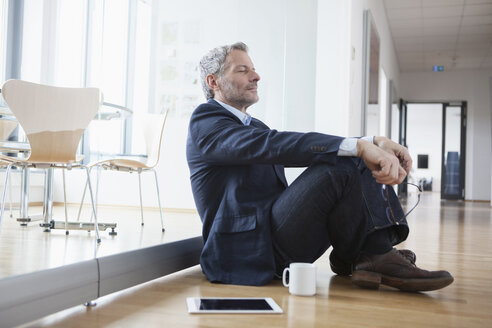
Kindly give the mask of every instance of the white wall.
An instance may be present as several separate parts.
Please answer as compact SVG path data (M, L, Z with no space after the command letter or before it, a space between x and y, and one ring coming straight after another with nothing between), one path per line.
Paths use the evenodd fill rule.
M393 80L397 91L399 90L399 82L400 72L398 60L386 17L386 11L383 5L383 0L363 0L364 9L370 10L376 25L380 39L380 63L381 69L383 69L386 75L387 80ZM359 17L362 21L362 12Z
M405 100L410 101L467 101L468 109L466 155L465 199L472 200L491 200L491 99L489 85L489 79L492 75L492 70L474 70L472 71L442 72L402 73L400 77L400 93Z
M318 22L316 92L316 121L315 126L317 131L336 135L351 136L360 136L362 131L361 124L361 118L363 34L363 18L364 10L370 10L380 37L380 67L385 72L387 80L393 80L397 91L399 83L399 67L391 36L389 30L384 7L381 0L320 1L318 3L318 11L317 16Z
M316 131L336 135L349 135L350 117L349 105L350 87L354 82L350 73L352 65L350 33L351 29L351 1L319 1L317 15L317 40L316 85L316 120L315 125Z
M354 50L354 57L351 62L350 73L350 89L349 112L350 121L348 134L352 136L359 136L362 130L361 123L362 76L363 35L363 16L364 10L370 10L380 38L380 67L385 73L388 81L392 80L395 86L397 93L399 93L399 66L389 28L385 10L381 0L351 0L350 32L351 46Z

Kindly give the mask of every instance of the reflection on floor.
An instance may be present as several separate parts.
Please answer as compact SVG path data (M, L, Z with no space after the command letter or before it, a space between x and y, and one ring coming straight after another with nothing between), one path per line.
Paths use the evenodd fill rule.
M108 235L110 229L101 232L101 245L95 246L94 232L71 230L67 236L64 230L53 230L47 233L36 223L30 223L28 227L21 227L15 219L16 211L12 219L6 211L0 230L0 278L46 269L93 258L97 256L104 256L121 252L197 236L201 235L201 223L195 211L164 211L163 215L166 232L161 232L160 216L158 209L144 209L145 226L141 226L140 213L139 208L130 207L122 208L99 206L99 222L117 222L117 236ZM55 206L53 217L58 220L64 220L64 206ZM74 221L78 212L78 206L69 206L68 217ZM42 207L34 207L29 209L30 213L36 214L42 211ZM80 221L89 221L91 217L82 217ZM90 213L88 207L81 213Z
M97 306L89 309L79 306L57 313L27 325L29 327L121 327L244 327L482 327L488 327L492 321L492 247L491 207L489 203L457 202L440 202L439 194L424 193L420 204L408 217L411 230L408 240L398 247L413 249L417 255L417 264L423 268L448 270L455 276L455 282L450 286L441 290L424 293L403 293L384 287L377 291L361 289L352 285L349 278L334 276L330 270L328 262L328 252L316 262L318 267L317 292L316 297L301 297L289 295L288 290L277 280L264 287L234 286L208 283L198 266L98 299ZM80 232L66 237L63 231L44 234L34 227L22 230L18 227L9 227L22 233L1 233L0 238L12 235L10 243L18 243L15 262L37 262L37 255L41 254L47 266L52 266L57 257L70 257L72 253L80 252L82 257L90 258L93 248L91 238L84 244L88 251L79 250L83 244L76 244L71 238L82 240L89 237ZM285 310L283 315L188 315L185 299L192 296L223 297L271 297ZM125 221L120 224L121 233L115 238L105 236L99 251L103 253L119 247L124 249L137 247L141 244L161 242L157 215L154 229L141 229L137 219ZM196 235L200 230L198 218L192 215L172 218L169 214L171 223L163 238L175 239L175 234L183 238L185 234ZM125 210L112 210L122 217L132 218ZM411 195L406 203L411 207L416 200L415 195ZM47 240L56 240L56 246L46 246ZM2 240L2 258L8 245ZM29 237L31 233L41 235L38 239ZM132 217L139 217L136 211Z

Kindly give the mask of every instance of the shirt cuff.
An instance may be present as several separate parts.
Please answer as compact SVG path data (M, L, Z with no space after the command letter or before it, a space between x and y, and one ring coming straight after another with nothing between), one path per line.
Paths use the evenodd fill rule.
M358 138L346 138L341 142L337 155L340 156L351 156L356 157L357 155L357 144ZM365 137L360 138L369 142L374 143L374 136L363 136Z

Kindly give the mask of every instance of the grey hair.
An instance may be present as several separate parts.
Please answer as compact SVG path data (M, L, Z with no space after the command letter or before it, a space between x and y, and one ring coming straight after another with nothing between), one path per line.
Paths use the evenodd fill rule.
M220 76L224 73L225 67L225 63L227 55L233 50L240 50L248 53L248 48L246 44L242 42L237 42L233 44L217 47L211 50L204 56L202 58L199 63L202 88L205 95L206 99L213 98L214 94L213 90L208 86L206 79L207 75L211 74Z

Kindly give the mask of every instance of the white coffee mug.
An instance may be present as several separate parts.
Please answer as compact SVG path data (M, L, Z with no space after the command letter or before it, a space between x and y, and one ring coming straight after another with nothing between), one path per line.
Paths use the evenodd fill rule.
M282 279L283 283L285 287L289 287L289 292L294 295L305 296L311 296L316 294L316 268L315 264L309 263L299 263L291 263L289 267L284 269ZM287 271L289 274L289 281L287 284Z

